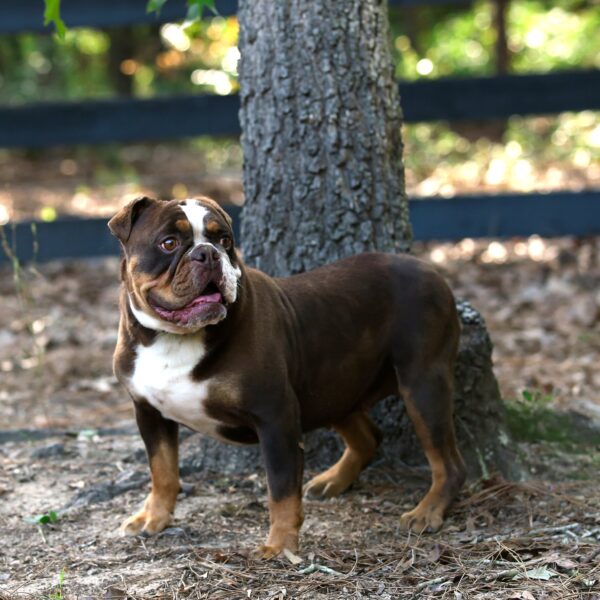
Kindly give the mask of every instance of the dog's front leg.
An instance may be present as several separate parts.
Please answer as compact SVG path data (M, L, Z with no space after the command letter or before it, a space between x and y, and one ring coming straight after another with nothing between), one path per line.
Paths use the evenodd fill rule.
M268 480L269 497L270 530L266 542L257 549L256 556L267 559L276 556L286 548L295 553L298 548L299 531L303 521L302 496L303 452L300 425L294 417L289 419L281 418L276 421L263 424L258 430L260 444Z
M126 534L134 535L143 532L149 534L154 534L163 530L170 522L180 488L178 465L178 423L163 418L160 412L145 402L135 402L137 424L145 445L151 472L151 492L146 499L142 510L138 512L123 522L121 529Z

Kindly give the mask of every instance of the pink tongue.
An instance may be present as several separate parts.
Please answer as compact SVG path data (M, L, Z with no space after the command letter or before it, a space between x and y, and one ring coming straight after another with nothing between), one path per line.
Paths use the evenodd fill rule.
M194 313L194 308L205 304L222 303L222 297L221 293L217 292L216 293L208 294L198 297L182 309L171 311L158 307L154 308L159 315L168 320L175 320L181 323L186 324Z
M221 294L219 292L211 294L200 296L193 301L191 305L195 305L207 303L217 303L221 302L222 298Z

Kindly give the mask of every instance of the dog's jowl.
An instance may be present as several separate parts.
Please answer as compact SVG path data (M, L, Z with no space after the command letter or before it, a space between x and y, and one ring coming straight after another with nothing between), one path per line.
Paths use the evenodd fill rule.
M400 517L403 527L419 531L439 529L445 511L464 481L464 465L455 443L452 402L453 369L459 337L459 324L452 294L441 277L428 265L412 257L373 253L358 255L291 278L275 279L244 265L236 252L230 218L213 200L159 201L143 197L128 204L108 224L123 246L121 312L118 344L114 356L114 371L134 399L137 422L148 453L153 485L142 510L122 523L125 533L157 533L169 525L180 486L178 471L178 423L228 442L260 444L268 480L270 521L269 535L258 555L271 558L286 548L295 552L302 520L303 432L329 426L341 435L347 448L338 462L303 486L306 494L331 498L347 489L373 457L381 438L367 411L380 399L397 392L403 399L432 470L432 486L416 508Z

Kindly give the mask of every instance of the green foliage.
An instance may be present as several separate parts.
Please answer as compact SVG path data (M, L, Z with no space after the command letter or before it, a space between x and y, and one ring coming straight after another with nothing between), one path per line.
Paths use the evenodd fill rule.
M188 8L185 21L189 24L199 21L202 17L205 8L213 12L213 14L217 14L215 6L215 0L187 0L187 6ZM159 13L162 8L168 0L149 0L146 9L148 13L153 12Z
M134 95L140 97L201 92L227 94L237 91L237 45L238 26L236 18L211 17L205 10L214 11L214 0L188 0L188 13L185 27L169 23L159 28L146 24L108 32L82 28L67 30L60 45L47 35L22 34L0 38L0 102L6 105L34 101L71 100L112 97L126 78ZM408 182L417 195L467 193L495 186L491 163L504 169L503 184L524 192L534 185L567 187L600 159L596 130L598 114L588 111L576 114L564 114L554 117L510 118L494 133L475 123L468 132L459 123L420 123L403 128ZM470 5L423 6L390 8L390 26L397 76L401 79L448 76L492 75L496 70L496 34L494 26L494 1L476 0ZM506 17L511 71L520 73L572 68L600 68L600 12L591 0L564 0L558 4L549 0L522 0L510 2ZM46 19L60 18L60 0L46 0ZM118 175L122 164L114 148L94 148L95 155L110 151L116 156L109 170ZM221 141L211 140L211 153L220 165L228 153L218 149ZM147 0L147 11L158 13L168 0ZM131 50L120 50L121 35L131 42ZM549 176L556 166L561 172L559 182ZM99 170L97 178L110 178Z
M217 14L214 4L215 0L187 0L188 11L186 17L186 23L189 24L193 23L201 19L205 7L213 12L213 14Z
M399 8L389 11L397 76L403 79L457 75L489 75L495 72L496 32L494 26L495 3L487 0L478 0L471 5L419 7L409 10ZM510 3L506 18L511 72L541 72L562 68L592 68L600 66L600 12L592 2L565 1L558 6L541 0L521 0ZM426 73L419 70L419 62L423 60L431 61L431 70Z
M561 2L559 7L537 0L521 0L511 4L510 15L510 34L509 45L512 55L512 62L515 72L544 72L557 69L595 68L600 66L600 10L591 3Z
M64 39L66 31L66 27L60 15L60 0L45 0L44 25L52 23L54 24L57 34L60 39Z
M44 525L52 523L56 523L59 519L58 514L54 511L50 511L46 513L39 514L33 517L26 517L25 520L26 522L37 525Z
M486 1L479 1L470 6L447 7L447 6L420 7L408 12L402 9L390 10L390 21L394 44L393 49L396 65L396 76L402 79L415 79L422 76L434 77L449 75L467 75L492 73L493 67L492 60L494 48L495 34L491 26L493 5ZM422 70L423 61L430 61L430 70Z
M191 24L200 20L201 19L205 8L213 12L213 14L217 14L215 7L215 0L187 0L187 6L188 8L185 20L186 24ZM167 1L168 0L149 0L147 4L147 12L159 12Z
M574 449L582 445L596 445L600 443L600 432L588 424L575 414L558 411L552 407L553 395L539 390L523 390L521 398L507 401L507 421L512 434L518 441L533 442L553 442L569 449Z
M61 40L65 39L67 29L65 24L61 17L60 10L60 0L44 0L45 5L44 18L44 24L47 25L53 23L55 27L57 35ZM201 19L205 8L211 10L213 14L217 14L215 7L215 0L187 0L188 11L186 17L186 23L192 23ZM168 0L148 0L146 9L148 13L153 12L159 12Z
M168 0L149 0L146 9L148 13L155 12L159 13L161 9L166 2Z
M116 75L110 57L114 34L83 29L65 31L60 15L60 0L46 0L45 22L53 22L64 40L64 51L42 36L23 34L12 40L0 39L0 93L13 101L36 99L43 90L44 99L111 96ZM477 0L470 5L448 6L419 6L412 8L391 8L390 23L397 76L402 79L415 79L421 77L491 75L496 71L496 33L494 25L495 2ZM235 49L237 28L235 19L214 18L201 20L206 10L216 13L214 0L187 0L188 9L184 26L189 41L166 57L160 55L170 51L168 41L157 36L156 27L136 25L131 35L137 48L130 74L136 95L150 96L159 93L183 93L190 91L229 93L237 88L236 76L223 57ZM521 0L509 4L507 15L508 45L512 72L536 72L564 68L592 68L600 66L600 13L591 1L565 0L558 6L546 0ZM147 12L160 12L168 0L147 0ZM198 69L212 72L191 77ZM229 78L231 86L223 84Z

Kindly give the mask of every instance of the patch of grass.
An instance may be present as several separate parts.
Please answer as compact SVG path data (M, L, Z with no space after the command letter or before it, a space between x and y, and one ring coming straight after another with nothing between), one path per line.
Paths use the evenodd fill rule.
M33 359L36 376L34 380L35 384L34 395L42 400L41 407L47 419L47 396L43 391L46 375L45 367L46 361L46 348L39 331L36 330L36 302L29 284L28 275L36 277L40 275L35 266L39 251L39 243L36 223L31 223L32 245L32 256L30 265L25 269L17 254L17 239L15 226L13 222L12 235L10 240L3 226L0 226L0 250L4 252L11 264L15 294L18 300L31 342L31 348L26 358Z
M507 401L507 422L513 436L516 440L526 442L551 442L560 444L566 450L576 451L586 445L600 445L600 430L592 426L583 416L570 412L558 411L552 407L553 395L539 390L523 390L521 398Z
M65 575L65 571L63 567L60 572L58 577L59 579L58 584L52 593L48 596L48 600L64 600L63 590L63 586Z

